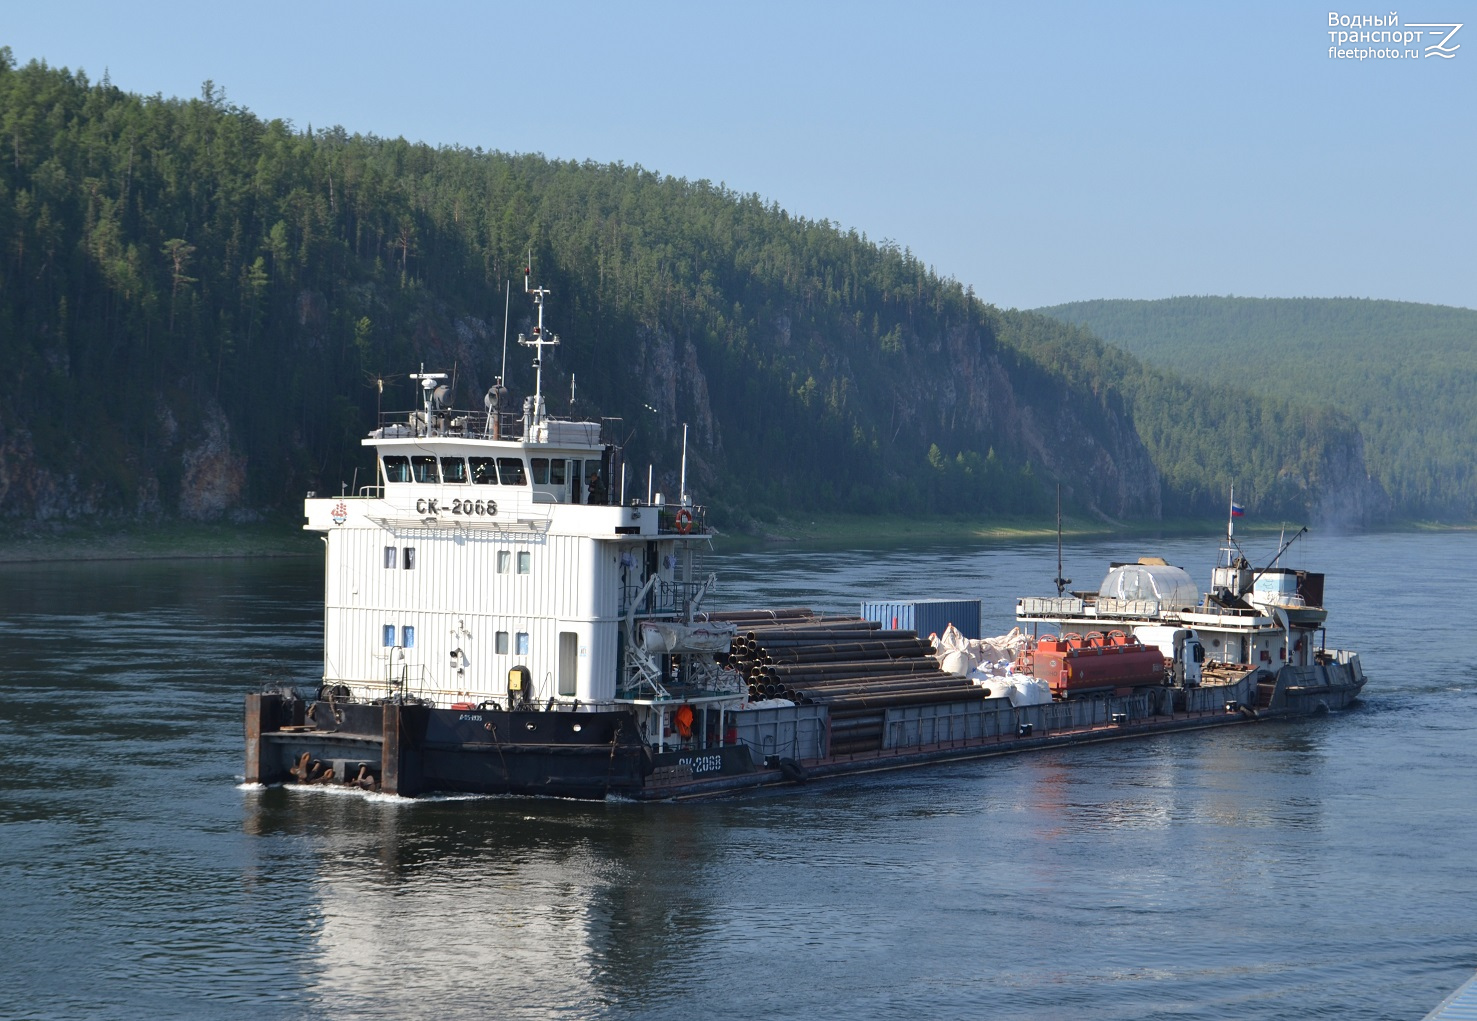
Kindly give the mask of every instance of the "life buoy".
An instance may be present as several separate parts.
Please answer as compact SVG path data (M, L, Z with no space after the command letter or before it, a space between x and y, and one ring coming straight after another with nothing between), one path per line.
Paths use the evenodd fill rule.
M678 532L684 534L689 533L692 527L693 518L691 512L686 508L682 508L677 512L675 520L675 525Z

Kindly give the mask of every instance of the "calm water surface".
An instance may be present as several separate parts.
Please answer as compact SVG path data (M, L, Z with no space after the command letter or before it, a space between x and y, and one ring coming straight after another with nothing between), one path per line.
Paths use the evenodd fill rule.
M1477 967L1477 665L1467 640L1477 536L1388 535L1305 539L1292 565L1327 571L1332 644L1360 649L1372 683L1355 709L1309 720L929 768L692 806L473 798L408 803L351 793L241 788L241 698L264 681L313 683L320 651L319 561L12 566L0 570L0 920L0 1018L412 1018L973 1017L1122 1019L1419 1018ZM984 597L988 631L1008 631L1016 594L1047 594L1055 546L1032 544L839 552L789 551L714 556L724 606L797 605L854 610L863 598ZM1068 551L1076 588L1094 586L1109 562L1155 551L1208 580L1214 541L1090 543Z

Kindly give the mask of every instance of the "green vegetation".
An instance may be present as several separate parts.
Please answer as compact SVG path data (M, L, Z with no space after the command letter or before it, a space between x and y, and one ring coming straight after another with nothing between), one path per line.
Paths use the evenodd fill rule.
M761 532L782 516L809 513L1046 517L1062 480L1070 510L1101 520L1218 513L1230 482L1255 510L1302 519L1356 455L1347 418L1172 378L1045 317L996 310L903 250L708 183L677 180L645 170L423 145L257 119L207 82L198 100L144 98L41 63L19 66L0 48L0 328L8 355L0 383L0 514L32 519L293 514L304 492L367 482L361 437L377 410L408 409L414 398L404 374L421 366L456 373L455 404L476 409L499 369L504 286L533 258L535 280L554 290L551 325L565 340L545 361L552 411L622 415L631 466L657 465L657 487L671 493L683 423L691 423L691 487L719 509L718 524ZM513 345L508 375L515 405L533 386L524 350ZM528 331L530 306L516 295L511 332ZM565 404L578 372L578 405Z
M1172 494L1179 513L1224 514L1233 485L1239 502L1268 516L1295 514L1298 508L1317 507L1324 522L1339 518L1339 508L1361 507L1361 513L1348 515L1340 523L1366 523L1378 516L1369 505L1383 505L1383 496L1363 475L1357 428L1347 416L1327 407L1296 403L1277 396L1252 397L1238 388L1195 382L1139 361L1079 328L1065 331L1038 314L1003 312L1004 337L1079 389L1098 394L1116 393L1161 475L1166 494Z
M1477 517L1477 468L1471 452L1477 448L1477 310L1364 299L1263 299L1220 297L1187 297L1156 301L1099 301L1072 303L1038 311L1080 326L1142 360L1187 377L1230 384L1307 404L1315 401L1336 408L1356 420L1364 438L1368 465L1403 515L1462 521Z

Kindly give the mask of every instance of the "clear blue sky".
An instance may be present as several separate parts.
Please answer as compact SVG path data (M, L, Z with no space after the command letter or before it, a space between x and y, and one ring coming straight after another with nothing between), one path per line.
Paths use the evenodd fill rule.
M1185 294L1376 297L1477 307L1477 196L1477 6L1467 0L1356 6L1342 3L971 3L567 2L405 2L99 3L11 3L0 17L0 39L21 63L38 58L142 94L194 97L208 78L260 116L434 143L625 163L759 194L806 218L829 220L899 244L1000 306L1025 307L1099 297L1153 298ZM1389 61L1329 58L1329 12L1382 16L1395 9L1403 24L1472 22L1454 36L1455 57Z

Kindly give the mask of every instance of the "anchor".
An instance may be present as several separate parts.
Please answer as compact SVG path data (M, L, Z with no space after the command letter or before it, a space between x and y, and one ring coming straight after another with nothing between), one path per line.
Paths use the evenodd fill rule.
M296 765L289 770L289 774L297 778L297 782L304 784L319 784L333 781L335 774L331 767L325 769L324 765L321 761L311 759L310 753L304 752L298 759Z
M357 775L352 779L345 779L345 785L355 786L366 791L372 791L378 789L378 783L365 764L361 764Z

